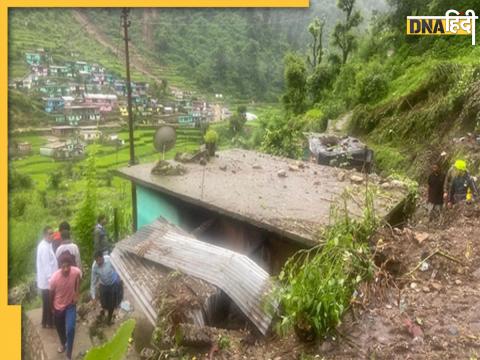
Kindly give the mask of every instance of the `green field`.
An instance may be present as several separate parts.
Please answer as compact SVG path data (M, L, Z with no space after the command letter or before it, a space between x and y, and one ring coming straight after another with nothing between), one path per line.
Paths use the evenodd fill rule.
M72 223L85 195L87 185L86 176L86 159L75 161L57 161L39 154L39 147L48 140L43 136L14 136L9 141L29 141L32 145L32 155L19 159L11 160L9 164L11 177L9 196L9 286L13 286L30 277L34 270L34 252L42 230L45 225L50 225L56 228L61 221L66 220ZM97 212L105 212L110 220L110 230L113 234L113 209L117 208L120 215L120 236L124 236L131 231L131 213L130 182L113 175L112 171L128 165L129 157L128 132L119 132L119 137L125 140L125 145L117 149L113 146L91 144L87 146L87 155L95 149ZM136 160L141 163L154 162L160 159L161 155L154 149L153 142L154 130L136 130L134 134ZM179 128L177 132L176 146L165 154L165 159L173 158L176 152L189 152L198 149L202 141L201 130L189 128ZM15 185L22 174L28 176L32 182L30 187L23 188ZM51 183L57 174L61 179L56 186Z

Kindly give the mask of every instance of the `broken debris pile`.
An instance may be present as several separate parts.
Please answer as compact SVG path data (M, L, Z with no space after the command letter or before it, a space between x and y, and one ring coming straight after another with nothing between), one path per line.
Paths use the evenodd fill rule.
M186 173L186 169L182 164L171 161L163 160L159 160L156 165L152 168L151 173L155 175L163 175L167 176L174 175L182 175Z
M170 345L174 343L174 339L180 329L199 329L206 326L209 298L218 292L217 288L199 279L187 276L177 271L174 271L158 279L156 297L153 303L157 310L157 328L161 331L162 335L159 339L166 345ZM191 330L181 337L186 337L190 344L193 345L198 343L206 345L205 333L199 333ZM208 339L207 343L212 342Z
M344 359L360 354L368 358L372 357L390 359L421 358L443 359L448 358L469 358L472 353L478 353L480 349L480 305L478 301L480 294L477 284L480 277L480 249L474 244L480 237L480 204L461 205L451 210L445 210L446 221L441 225L416 223L401 229L383 228L372 240L377 269L373 282L361 287L355 301L356 305L339 329L346 339L331 350L328 357ZM367 286L375 288L376 294L384 295L379 298L369 295ZM383 281L385 272L390 280L387 287Z

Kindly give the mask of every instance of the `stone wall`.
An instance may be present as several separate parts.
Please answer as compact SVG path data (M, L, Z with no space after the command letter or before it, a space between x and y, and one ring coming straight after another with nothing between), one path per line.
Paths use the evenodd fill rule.
M42 341L34 325L27 315L22 313L22 359L27 360L46 360L47 356L43 346Z

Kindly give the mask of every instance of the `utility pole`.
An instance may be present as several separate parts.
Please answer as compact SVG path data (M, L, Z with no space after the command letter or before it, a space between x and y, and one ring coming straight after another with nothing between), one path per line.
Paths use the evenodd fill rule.
M122 11L122 16L124 32L125 49L126 67L126 78L127 96L128 110L129 132L129 138L130 158L129 165L131 166L135 165L134 138L133 122L132 103L131 82L130 73L129 52L129 48L128 27L130 26L130 22L128 19L129 9L125 7ZM132 200L132 209L133 231L137 231L137 210L136 187L134 182L132 180L131 184Z

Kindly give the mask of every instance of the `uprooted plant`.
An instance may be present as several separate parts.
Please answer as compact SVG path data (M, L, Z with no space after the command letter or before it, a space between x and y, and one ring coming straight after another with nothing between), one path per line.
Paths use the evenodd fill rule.
M284 334L293 328L299 338L308 341L320 336L324 336L334 330L340 323L343 315L348 308L354 292L360 282L372 276L374 267L368 246L368 239L375 230L378 224L373 209L373 197L371 192L367 191L365 208L363 217L359 220L352 219L347 210L345 200L343 209L332 209L332 223L321 232L319 245L307 250L302 250L298 252L287 261L278 277L278 285L273 292L273 297L280 305L278 311L281 319L277 325L277 330Z

